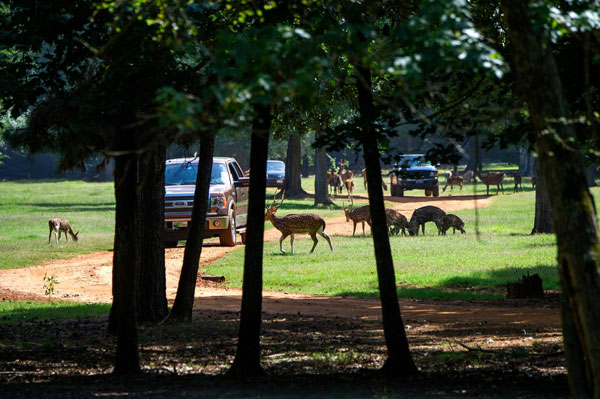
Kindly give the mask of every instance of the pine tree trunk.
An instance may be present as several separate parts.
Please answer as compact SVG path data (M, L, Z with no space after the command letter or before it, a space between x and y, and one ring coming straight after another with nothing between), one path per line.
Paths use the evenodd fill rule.
M247 236L246 240L243 277L243 287L237 350L233 364L227 374L242 379L264 375L264 371L260 363L260 340L262 301L262 290L263 284L262 273L266 177L266 164L268 153L268 144L272 118L269 106L255 105L256 113L252 128L250 166L251 172L250 183Z
M174 320L179 321L184 320L191 321L196 286L203 243L203 239L209 193L214 150L215 134L211 132L203 135L200 141L200 150L192 216L185 248L183 262L175 300L167 320Z
M372 235L374 244L382 311L383 325L388 357L383 367L383 372L387 375L394 376L418 372L410 352L398 301L393 260L389 240L381 182L381 170L377 140L373 136L376 113L373 101L371 83L371 76L369 68L357 65L356 73L359 108L363 137L362 142L367 173L369 202L372 224Z
M291 134L288 138L288 144L286 160L286 174L284 186L285 194L286 198L302 198L307 196L307 193L302 189L301 182L301 142L299 134Z
M157 322L163 319L168 313L166 293L165 258L164 239L164 178L166 151L165 145L158 145L142 157L140 164L141 192L141 210L140 271L137 290L137 308L138 322Z
M553 234L554 230L551 213L550 199L548 193L545 175L542 169L539 161L535 161L536 179L536 194L535 213L534 226L530 234L539 234L544 233L549 234Z
M315 197L314 206L323 205L333 204L328 195L327 168L327 160L325 147L320 147L315 150ZM318 137L324 132L317 131L316 135Z
M115 197L116 201L113 267L113 304L111 310L112 324L117 336L117 344L114 374L123 375L138 373L140 370L138 346L136 307L136 283L139 271L139 259L138 212L136 208L138 203L137 178L137 158L133 153L133 146L124 145L117 147L132 153L115 157ZM121 136L126 136L126 133L121 132Z
M523 0L502 0L502 8L511 44L514 65L521 88L529 107L530 116L536 137L535 147L539 155L540 165L549 184L547 188L551 204L551 211L557 239L559 273L562 292L565 297L563 304L563 332L570 386L574 397L589 397L600 398L600 240L593 200L586 181L583 163L578 150L569 146L576 133L572 125L553 121L570 120L564 98L556 64L549 44L542 36L542 30L534 28L530 19L536 15ZM555 134L546 134L549 130Z

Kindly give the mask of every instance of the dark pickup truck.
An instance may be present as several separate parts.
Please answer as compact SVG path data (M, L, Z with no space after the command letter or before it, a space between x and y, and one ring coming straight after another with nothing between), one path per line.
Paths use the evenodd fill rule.
M403 197L406 190L420 189L424 189L425 195L439 197L439 186L438 177L439 173L436 167L429 162L425 160L425 154L407 154L402 156L400 161L394 165L391 175L391 195L396 196Z
M234 158L213 157L208 207L204 231L204 238L219 237L221 246L234 246L236 242L236 233L240 233L242 242L245 243L249 189L249 178L244 176L242 169ZM165 181L165 247L175 247L179 241L187 238L194 200L195 187L198 164L198 159L180 159L166 160Z

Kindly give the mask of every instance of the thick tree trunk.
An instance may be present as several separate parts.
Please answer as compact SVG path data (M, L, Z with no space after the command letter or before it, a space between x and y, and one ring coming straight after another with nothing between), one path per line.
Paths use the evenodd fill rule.
M314 206L323 205L333 204L328 195L327 168L327 159L325 147L320 147L315 150L315 197ZM318 137L324 132L317 131L316 135Z
M206 212L208 208L208 201L215 140L215 134L211 132L201 137L199 160L191 222L186 243L183 262L175 300L167 320L184 320L191 321L195 291L203 242L203 237L206 218Z
M136 308L136 282L139 271L139 259L138 212L136 208L138 203L137 180L137 158L133 153L133 146L117 146L131 153L124 155L115 156L115 194L116 202L114 248L113 263L113 304L111 310L112 324L117 336L117 344L114 374L121 375L133 374L140 371L138 347ZM121 136L126 136L126 133L121 132Z
M378 145L376 140L373 136L376 113L373 101L371 83L371 76L369 68L357 65L356 75L360 118L363 137L362 142L367 173L369 202L372 224L372 233L374 245L382 310L383 325L388 357L383 367L385 375L394 376L418 372L410 352L398 301L393 260L389 240L381 182L381 172Z
M533 127L536 134L536 149L539 155L539 161L547 180L552 183L547 187L551 203L552 216L557 236L559 274L562 292L565 297L563 312L563 332L570 386L574 397L600 397L600 240L593 199L587 186L582 160L576 148L571 148L570 139L575 137L574 126L554 121L569 120L556 65L548 43L541 35L541 30L533 27L531 20L536 14L530 10L527 3L520 0L502 0L502 7L513 54L513 60L519 82L528 104Z
M268 153L268 144L272 118L269 106L255 105L256 113L252 128L250 166L251 170L249 199L248 222L244 263L242 300L237 350L233 364L227 374L242 379L264 375L264 371L260 363L260 339L263 283L262 272L266 177L266 164Z
M140 271L137 290L137 310L138 322L157 322L163 319L168 313L166 293L165 259L164 240L164 177L166 153L165 145L158 145L142 157L140 164L141 221L140 226L141 236L140 245Z
M286 160L286 174L284 186L285 192L285 196L289 198L302 198L308 195L302 188L301 183L301 142L299 134L290 134L288 140L288 144Z
M549 234L553 234L554 230L551 213L550 199L547 188L547 183L544 172L539 161L535 161L536 179L536 194L535 213L534 226L530 234L546 233Z

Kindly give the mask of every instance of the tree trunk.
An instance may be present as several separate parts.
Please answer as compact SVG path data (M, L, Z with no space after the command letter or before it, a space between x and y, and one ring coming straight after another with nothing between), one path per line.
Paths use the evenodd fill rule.
M201 136L199 160L191 222L188 233L181 272L175 300L167 320L173 320L180 321L184 320L191 321L195 291L203 242L203 237L207 210L209 205L208 200L213 159L215 138L215 134L211 132Z
M291 134L288 138L288 144L286 160L286 175L284 184L285 196L289 198L303 198L307 196L307 193L302 189L301 182L301 142L299 134Z
M333 203L328 196L327 167L327 160L325 147L320 147L315 150L315 197L314 206L323 205L329 205ZM317 137L324 133L320 131L316 132Z
M228 375L244 379L265 374L260 362L260 339L262 300L262 290L263 284L262 273L266 177L266 164L268 153L268 144L272 118L269 106L255 105L256 114L252 125L250 167L251 171L246 245L244 263L242 300L238 341L237 349L232 367L228 370Z
M540 234L542 233L553 234L554 230L551 213L550 199L548 193L545 175L542 169L539 161L535 161L536 179L536 192L535 215L534 226L530 234Z
M600 240L593 199L587 185L582 159L576 148L571 148L570 139L576 137L573 125L553 121L569 120L560 80L550 44L542 36L542 30L533 27L531 20L536 14L530 10L527 3L520 0L502 0L502 8L511 44L513 61L522 92L528 103L530 116L536 137L536 149L539 155L539 162L547 181L553 182L547 188L551 204L551 210L557 238L559 273L562 291L565 298L563 310L563 332L570 386L574 397L600 397Z
M137 290L137 310L138 322L157 322L163 319L168 313L166 293L165 258L164 239L164 177L166 153L165 145L158 145L144 156L140 164L141 185L140 189L141 199L141 217L140 230L141 234L140 247L140 271Z
M377 141L373 136L376 114L372 94L370 69L363 66L357 66L356 73L360 120L362 132L362 141L365 163L367 171L369 202L372 224L372 235L374 244L382 311L383 325L388 357L383 367L385 375L394 376L418 372L410 352L398 301L393 260L389 240L381 182L381 172L378 145Z
M476 173L480 160L478 159L479 149L477 148L478 144L478 141L476 137L470 137L464 146L464 148L467 154L467 159L466 166L465 170L470 170Z
M115 194L116 202L114 248L113 263L113 289L113 304L111 310L112 324L117 336L117 344L114 374L121 375L133 374L140 371L138 344L136 312L136 282L139 271L139 258L138 213L137 206L138 202L137 179L137 158L133 153L133 146L128 146L126 142L124 146L117 146L128 154L115 156ZM127 133L120 132L119 137L127 136ZM117 140L127 140L127 138L121 138Z

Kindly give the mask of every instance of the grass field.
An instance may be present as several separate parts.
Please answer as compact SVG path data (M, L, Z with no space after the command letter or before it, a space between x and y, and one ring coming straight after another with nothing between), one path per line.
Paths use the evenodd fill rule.
M526 273L540 273L546 289L558 289L555 261L556 252L554 235L529 235L533 223L534 191L525 192L494 197L492 206L474 211L455 212L465 221L468 234L437 237L433 224L427 224L427 237L391 237L399 294L404 297L427 298L492 298L501 294L505 283L516 280ZM37 181L33 182L0 182L0 268L20 267L112 248L114 221L114 197L112 184L71 181ZM313 254L308 254L312 242L307 236L296 239L295 256L279 254L278 242L265 242L264 273L264 289L332 295L377 296L377 278L371 237L332 236L335 252L331 254L325 242L321 241ZM205 272L225 275L230 286L241 287L243 252L241 248L209 267ZM63 242L48 244L48 218L60 215L70 220L75 230L81 230L81 238L77 244ZM342 198L338 198L335 206L313 209L311 201L286 200L280 213L314 212L326 217L340 216ZM467 185L462 192L472 193L473 185ZM475 192L480 193L486 187L478 184ZM599 198L600 189L596 188L591 191ZM302 184L308 188L312 180L307 180ZM289 238L284 247L289 249Z

